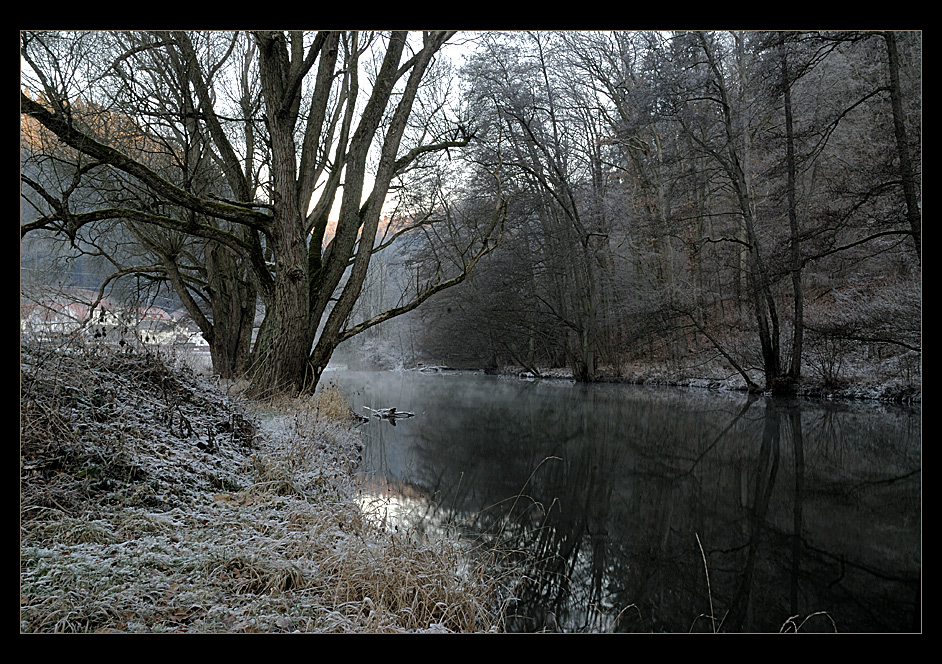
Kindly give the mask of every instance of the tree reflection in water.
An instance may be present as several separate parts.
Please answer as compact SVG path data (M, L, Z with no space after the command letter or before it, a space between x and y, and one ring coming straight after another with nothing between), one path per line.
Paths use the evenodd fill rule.
M381 422L368 423L365 467L389 481L422 487L427 500L420 519L437 527L450 526L504 554L521 573L506 628L511 631L775 631L918 632L921 555L921 444L918 412L890 406L787 400L695 390L512 381L477 375L431 377L413 373L359 374L350 372L335 378L353 397L355 408L396 406L418 414L394 429Z

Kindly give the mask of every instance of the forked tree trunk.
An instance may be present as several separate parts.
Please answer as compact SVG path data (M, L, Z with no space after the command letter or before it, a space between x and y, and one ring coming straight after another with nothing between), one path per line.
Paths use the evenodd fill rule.
M280 391L299 392L310 377L307 369L309 300L308 250L305 219L299 201L295 123L298 111L296 90L289 88L293 71L288 60L284 34L257 34L259 45L259 72L265 104L271 154L270 175L273 215L269 229L268 238L275 261L274 284L271 305L266 312L265 331L255 350L251 392L254 396L262 396Z
M307 248L304 237L298 237L302 223L280 220L276 217L272 227L273 248L276 259L272 307L266 312L265 331L258 337L253 357L252 394L260 396L279 391L300 391L312 378L307 359L309 350L308 335L309 290L307 264Z

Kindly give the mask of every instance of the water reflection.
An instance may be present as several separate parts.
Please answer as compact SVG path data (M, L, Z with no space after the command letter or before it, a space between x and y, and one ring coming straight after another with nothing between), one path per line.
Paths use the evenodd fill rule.
M394 406L417 414L394 428L379 419L366 424L365 465L385 492L409 494L412 518L427 527L456 526L509 554L526 570L507 628L514 631L803 631L881 632L918 631L921 557L921 458L919 412L894 407L778 400L693 390L517 381L478 375L367 374L342 372L332 376L351 396L356 410Z

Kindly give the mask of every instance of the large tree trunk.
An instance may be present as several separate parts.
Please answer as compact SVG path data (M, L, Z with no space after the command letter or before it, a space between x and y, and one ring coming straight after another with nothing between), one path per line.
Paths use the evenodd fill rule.
M297 206L288 204L288 210L279 210L272 224L271 241L276 260L273 298L264 323L264 333L259 336L253 358L252 393L258 396L278 391L299 391L312 379L307 360L309 348L308 339L309 292L307 246L302 233L304 226L298 215Z
M266 316L266 333L260 340L261 346L256 349L251 391L256 396L282 391L300 391L311 377L307 369L309 300L308 251L305 218L298 199L297 147L294 138L297 111L296 92L289 87L293 70L288 62L284 34L258 34L260 79L266 104L266 117L271 146L271 190L274 213L270 226L269 239L275 260L273 298Z
M206 259L208 287L212 294L212 313L213 317L211 346L211 354L214 371L224 378L231 378L243 375L247 371L250 356L256 299L256 289L240 275L239 259L227 248L215 243L209 243L206 250Z

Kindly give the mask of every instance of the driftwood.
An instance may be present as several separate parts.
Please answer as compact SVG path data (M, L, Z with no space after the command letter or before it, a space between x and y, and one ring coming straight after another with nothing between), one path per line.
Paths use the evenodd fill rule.
M370 411L373 415L375 417L389 421L391 425L395 426L397 418L409 418L414 416L414 413L403 411L398 411L395 407L380 409L374 409L364 406L364 408Z

